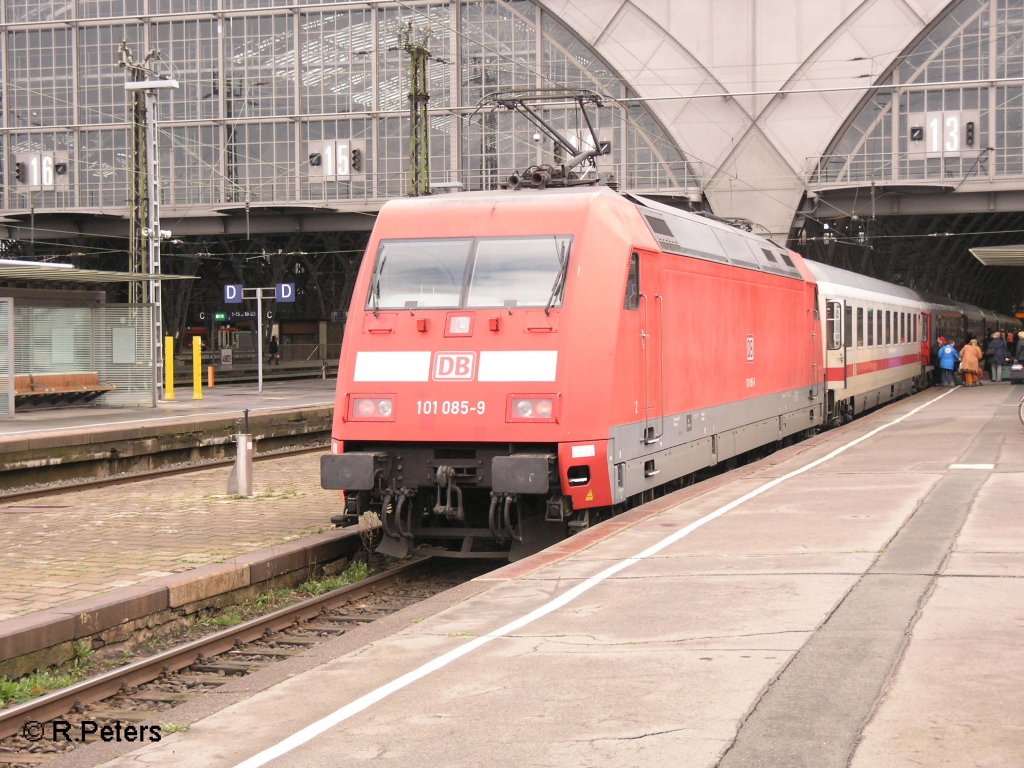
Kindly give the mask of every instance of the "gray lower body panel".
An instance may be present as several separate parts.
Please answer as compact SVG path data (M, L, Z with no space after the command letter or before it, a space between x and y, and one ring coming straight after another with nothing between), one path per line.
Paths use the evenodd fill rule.
M625 425L612 430L611 474L615 503L623 502L629 497L757 448L821 425L823 421L824 386L819 385L695 411L672 414L659 419ZM644 436L653 425L656 438L645 442Z

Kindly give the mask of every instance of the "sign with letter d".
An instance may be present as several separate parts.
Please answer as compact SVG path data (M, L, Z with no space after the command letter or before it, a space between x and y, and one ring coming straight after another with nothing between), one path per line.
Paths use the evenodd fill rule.
M295 283L283 283L281 284L276 284L276 300L279 302L288 302L293 303L296 301L295 288Z
M243 297L243 284L226 284L224 287L224 303L229 304L238 304L242 303Z

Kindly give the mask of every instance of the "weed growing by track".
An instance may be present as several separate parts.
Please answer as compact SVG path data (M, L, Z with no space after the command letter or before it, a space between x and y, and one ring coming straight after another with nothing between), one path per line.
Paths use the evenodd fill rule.
M89 644L84 641L75 645L75 658L60 667L41 670L14 680L7 677L0 677L0 708L12 703L20 703L40 696L50 691L69 686L79 682L88 676L92 660L93 652Z
M343 573L336 576L323 578L319 580L308 580L300 585L298 589L312 596L317 596L366 579L370 574L369 567L366 561L354 561Z

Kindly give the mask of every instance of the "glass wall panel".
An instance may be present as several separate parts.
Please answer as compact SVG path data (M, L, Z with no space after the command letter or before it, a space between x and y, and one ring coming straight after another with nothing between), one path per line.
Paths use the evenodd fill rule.
M276 200L287 200L295 198L294 186L297 167L294 142L295 130L293 123L258 123L240 125L231 132L227 148L229 197L232 201L270 202Z
M80 19L106 18L130 16L137 16L144 12L144 0L77 0Z
M81 132L78 165L78 185L80 205L84 207L106 207L115 206L125 211L129 200L128 176L130 165L130 138L128 129L105 129L101 130L86 130Z
M531 2L516 1L504 3L484 2L467 3L462 6L461 71L462 99L465 106L476 106L485 93L537 87L540 74L539 53L537 49L536 21L537 9Z
M369 9L303 14L301 18L301 44L300 107L304 114L333 114L369 111L373 109L372 54L374 47L372 17Z
M219 9L219 0L149 0L151 12L156 14L173 13L194 13L214 11Z
M223 88L227 104L225 118L265 117L287 115L294 112L295 76L296 55L291 32L292 17L287 14L255 17L235 17L225 22L226 73Z
M207 120L219 117L220 97L223 85L220 77L218 24L212 20L190 20L155 23L152 28L153 46L161 52L162 59L172 64L171 69L179 83L179 89L160 92L158 101L159 119L162 123L169 120Z
M996 11L996 22L1000 32L996 39L996 77L1001 78L1014 77L1019 78L1024 77L1024 0L999 0Z
M78 57L76 74L78 83L79 105L79 122L86 125L95 124L123 123L128 120L129 100L124 87L125 73L118 65L122 40L137 52L142 50L143 28L141 24L117 24L82 27L78 29Z
M998 87L995 142L998 148L996 156L996 172L1001 175L1024 175L1024 123L1022 119L1024 113L1024 86Z
M7 0L6 7L7 7L6 20L12 23L58 21L71 19L74 15L74 4L65 0Z
M49 29L41 28L7 32L8 56L7 66L9 103L8 125L13 129L73 124L72 107L73 83L70 38L70 31L65 27Z
M191 125L177 127L161 128L159 139L161 162L161 199L163 203L178 206L205 204L216 204L221 198L221 169L220 128L210 125Z

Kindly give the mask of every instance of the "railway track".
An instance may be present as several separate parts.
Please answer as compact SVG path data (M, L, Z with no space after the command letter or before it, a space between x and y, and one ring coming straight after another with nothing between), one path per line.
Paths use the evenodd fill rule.
M132 663L77 684L0 711L0 767L25 768L45 764L58 755L98 739L97 733L81 742L30 738L35 723L46 733L45 724L57 719L71 723L72 733L80 733L83 720L103 724L126 723L160 725L174 718L170 710L234 679L305 652L319 644L469 580L480 573L486 564L426 559L400 566L354 584L304 601Z

